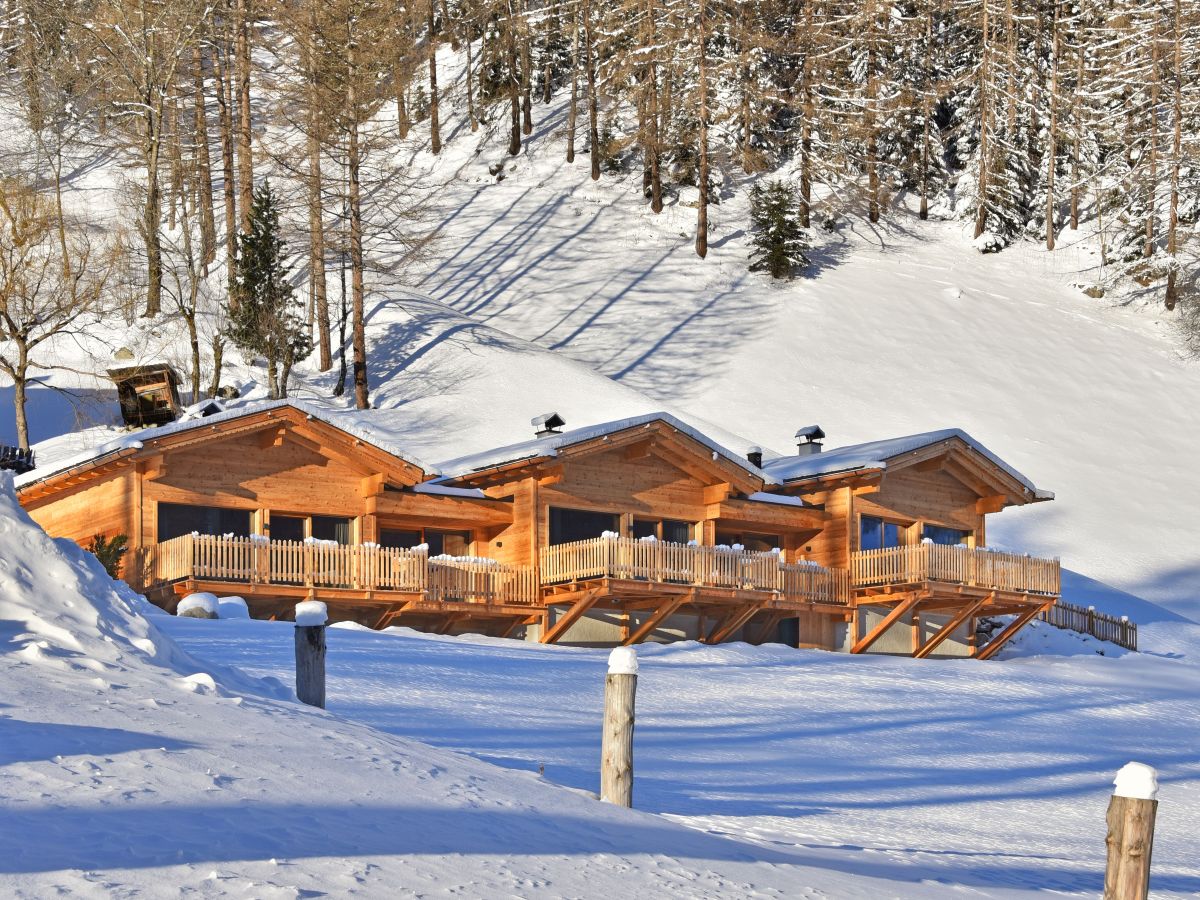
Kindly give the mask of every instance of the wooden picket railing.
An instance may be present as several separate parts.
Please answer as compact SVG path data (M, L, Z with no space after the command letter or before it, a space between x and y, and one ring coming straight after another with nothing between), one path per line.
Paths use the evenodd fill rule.
M1090 635L1116 644L1130 650L1137 651L1137 625L1125 616L1118 617L1096 611L1093 607L1083 607L1059 601L1053 606L1043 611L1038 618L1056 627Z
M848 578L845 570L832 570L810 563L786 564L778 553L741 551L727 548L613 537L605 537L545 547L540 554L542 584L555 584L603 577L662 583L776 592L788 600L842 604L848 603Z
M271 541L256 537L223 537L208 535L186 535L135 551L125 569L126 581L139 590L186 579L224 581L239 583L424 593L432 600L484 603L533 604L537 594L534 573L527 567L513 567L481 560L447 557L429 558L425 550L385 548L373 545L340 545L328 542Z
M957 546L924 543L915 545L856 552L851 555L850 584L856 588L935 581L1000 590L1056 596L1060 593L1060 562L1056 559L1044 559L1010 553Z

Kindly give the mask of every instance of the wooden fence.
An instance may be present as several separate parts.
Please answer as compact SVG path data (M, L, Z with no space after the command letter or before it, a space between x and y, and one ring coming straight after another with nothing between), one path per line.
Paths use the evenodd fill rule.
M424 593L436 601L533 604L537 593L532 569L492 564L486 561L448 557L429 559L425 550L385 548L372 545L341 545L323 542L271 541L256 538L186 535L136 551L126 568L125 579L136 589L144 590L154 586L189 579L326 588Z
M863 587L937 581L1001 590L1034 593L1055 596L1060 593L1060 562L1055 559L1043 559L1010 553L956 546L923 543L914 545L856 552L851 557L850 581L853 587Z
M542 581L549 584L605 577L662 583L776 592L795 600L842 604L848 603L848 579L844 570L832 570L810 563L784 564L779 553L739 551L727 548L613 537L585 540L542 548L540 556Z
M1116 644L1130 650L1137 651L1137 625L1126 617L1117 617L1099 612L1091 607L1081 607L1060 601L1040 614L1040 619L1059 628L1090 635Z

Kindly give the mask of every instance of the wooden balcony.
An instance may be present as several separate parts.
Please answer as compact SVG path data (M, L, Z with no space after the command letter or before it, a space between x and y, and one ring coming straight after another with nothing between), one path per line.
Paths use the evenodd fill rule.
M851 555L850 587L857 594L880 593L903 587L923 586L932 591L977 591L1030 595L1053 598L1060 594L1060 562L1056 559L1042 559L1023 555L965 547L925 543L917 545L856 552Z
M125 567L125 579L134 589L150 592L173 586L175 594L182 590L210 590L227 593L241 592L290 598L312 596L333 601L395 603L399 597L417 609L454 604L474 604L499 607L533 607L538 590L532 568L510 566L483 559L447 557L429 558L426 551L385 548L372 545L343 545L319 542L272 541L256 537L245 538L186 535L136 551Z
M651 592L685 594L695 588L712 597L723 591L735 599L746 599L747 595L773 595L771 607L817 604L845 606L850 598L846 571L825 568L813 563L784 564L779 553L749 552L726 548L612 537L580 541L542 548L540 558L542 586L571 585L598 580L622 582L627 590L639 585Z

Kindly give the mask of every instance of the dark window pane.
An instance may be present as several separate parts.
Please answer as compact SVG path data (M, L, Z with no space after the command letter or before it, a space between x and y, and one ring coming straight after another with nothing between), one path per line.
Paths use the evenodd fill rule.
M470 532L444 531L427 530L425 532L425 541L429 546L429 553L430 557L439 555L466 556L470 539Z
M303 541L305 536L305 519L300 517L273 515L269 518L270 539L277 541Z
M692 523L674 520L664 520L662 524L662 539L665 541L684 544L693 539L693 528Z
M889 548L901 546L902 541L902 532L900 526L895 523L889 522L884 522L884 532L883 536L884 546Z
M251 512L247 510L238 510L180 504L158 503L158 541L165 541L176 537L193 533L222 536L228 534L246 538L251 532Z
M326 516L313 516L312 521L312 537L318 540L327 541L335 541L339 544L348 545L351 541L351 520L347 518Z
M938 544L949 545L966 544L970 535L970 532L937 525L925 524L923 528L923 536Z
M550 544L554 545L601 537L605 531L614 532L619 531L619 517L615 514L552 507L549 511Z
M746 533L741 542L747 551L760 552L768 552L775 548L782 548L782 541L779 535L770 534Z
M735 544L741 543L741 537L740 533L718 531L715 535L716 546L731 546Z
M860 549L865 551L883 548L883 521L879 518L868 516L862 516L860 520Z
M632 535L635 538L652 537L658 537L658 522L654 520L640 519L634 519L632 527Z
M386 548L408 549L421 545L422 540L420 531L399 530L391 529L382 529L379 533L379 545Z

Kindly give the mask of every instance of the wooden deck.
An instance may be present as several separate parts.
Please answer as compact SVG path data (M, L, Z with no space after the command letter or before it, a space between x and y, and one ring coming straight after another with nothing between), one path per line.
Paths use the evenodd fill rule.
M257 614L283 615L297 600L315 598L328 602L334 618L351 618L379 628L402 618L483 619L529 619L539 596L534 570L481 559L427 556L426 551L314 542L270 541L266 539L187 535L135 551L125 568L124 578L132 586L169 606L175 597L194 591L243 595Z
M850 585L856 596L892 592L903 586L927 585L932 593L947 589L960 593L976 592L1057 597L1061 590L1060 561L995 551L927 543L915 545L851 553Z

